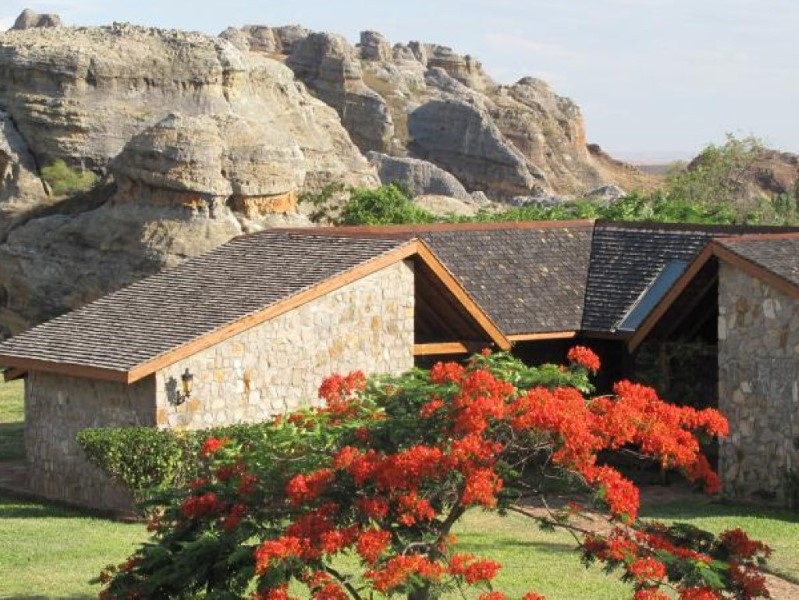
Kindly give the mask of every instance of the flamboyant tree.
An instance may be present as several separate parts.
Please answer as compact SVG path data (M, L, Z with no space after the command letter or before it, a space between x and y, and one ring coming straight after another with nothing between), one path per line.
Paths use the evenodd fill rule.
M441 362L428 371L416 369L397 377L365 378L361 373L329 377L319 389L326 406L293 412L245 440L209 438L201 451L204 473L185 488L156 496L150 503L152 540L139 548L126 563L103 572L103 598L190 598L286 600L298 592L318 600L360 599L403 595L412 600L435 599L448 592L486 600L506 598L490 584L502 566L490 558L461 553L450 530L471 506L498 511L519 510L547 525L571 530L585 562L600 561L632 584L635 600L769 597L759 567L770 549L736 529L717 536L689 527L638 521L639 490L616 469L598 459L609 451L638 451L716 493L720 483L701 451L699 436L726 436L728 422L715 410L699 411L662 402L652 389L626 381L616 384L613 396L590 397L589 373L599 369L599 359L587 348L575 347L569 353L570 366L528 367L506 354L474 356L467 365ZM533 499L544 502L540 482L554 475L595 491L594 508L605 512L610 525L601 532L580 529L574 518L587 509L575 504L532 512L525 509ZM523 600L543 598L532 590Z

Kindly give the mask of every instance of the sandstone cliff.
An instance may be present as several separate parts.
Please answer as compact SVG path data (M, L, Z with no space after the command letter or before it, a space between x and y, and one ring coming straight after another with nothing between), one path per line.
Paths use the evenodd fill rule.
M586 143L584 123L578 105L556 93L543 81L527 77L512 85L498 85L485 72L480 62L470 56L462 56L445 46L416 42L392 45L379 32L364 31L356 47L334 34L308 32L296 27L250 26L223 31L222 36L234 42L239 48L283 60L317 97L334 107L360 150L426 160L456 176L469 192L481 190L496 199L585 193L594 188L614 183L626 189L650 188L656 184L655 179L606 155L592 153ZM291 31L291 44L281 41Z

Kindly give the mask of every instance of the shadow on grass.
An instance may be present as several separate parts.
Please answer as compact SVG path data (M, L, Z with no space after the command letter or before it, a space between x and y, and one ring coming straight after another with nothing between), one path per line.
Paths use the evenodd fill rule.
M664 520L686 520L718 517L723 518L742 518L757 517L777 520L789 523L799 523L799 511L773 507L754 506L739 504L723 504L718 502L703 504L695 504L688 502L675 502L643 507L641 511L641 517L645 519Z
M13 518L22 519L82 518L92 518L98 516L89 512L85 512L74 509L51 504L46 504L35 501L30 501L7 496L0 496L0 520Z
M459 551L471 551L486 554L496 553L500 549L535 550L548 553L571 554L575 554L576 544L570 544L553 540L551 542L543 541L528 541L511 538L494 538L477 541L470 539L468 535L459 534L458 536L458 547Z

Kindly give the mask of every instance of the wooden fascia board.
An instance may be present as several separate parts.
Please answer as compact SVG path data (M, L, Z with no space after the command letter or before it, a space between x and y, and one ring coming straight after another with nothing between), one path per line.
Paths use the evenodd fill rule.
M718 244L714 244L713 252L718 258L751 276L758 279L791 297L795 299L799 299L799 287L762 266L755 263Z
M27 373L27 369L17 368L8 368L3 373L3 378L5 382L13 381L24 377Z
M470 353L469 347L466 343L460 342L444 342L442 343L432 343L414 344L413 356L425 356L451 354L461 354Z
M627 345L630 352L634 351L643 341L666 312L681 294L701 269L710 259L714 254L714 243L710 242L694 260L661 300L649 314L641 325L629 339Z
M128 372L121 370L93 367L68 363L54 362L44 360L0 355L0 363L14 370L29 371L38 371L57 374L116 382L129 383Z
M561 339L569 339L577 337L578 333L577 331L561 331L557 332L528 333L507 335L508 339L512 342L527 341L552 340Z
M509 350L511 346L509 339L503 334L493 321L472 298L461 284L444 265L423 240L416 240L418 256L425 264L433 272L464 308L475 320L500 350Z
M339 289L395 263L415 255L417 251L416 243L412 241L374 259L370 260L264 309L251 314L201 337L184 344L130 370L129 375L129 384L236 335Z

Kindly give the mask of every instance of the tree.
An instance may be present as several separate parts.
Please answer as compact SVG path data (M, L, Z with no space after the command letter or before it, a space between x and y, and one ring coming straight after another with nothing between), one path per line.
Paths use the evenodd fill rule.
M208 438L201 452L206 472L183 489L160 495L151 502L153 540L139 548L125 564L105 570L103 598L147 597L288 600L290 583L304 585L315 600L342 600L404 595L411 600L430 600L451 589L486 600L504 599L490 584L502 565L488 558L460 553L450 529L469 508L527 513L519 501L543 496L541 481L552 475L590 487L612 526L606 535L581 529L572 519L586 509L575 505L530 516L546 526L569 529L586 562L600 561L634 585L636 600L666 600L661 589L672 588L685 600L768 597L758 566L770 549L736 529L716 537L688 526L667 526L638 521L638 488L598 457L602 451L633 448L701 484L711 493L719 490L719 480L700 451L698 435L727 435L727 421L714 409L699 410L663 403L652 389L624 381L616 385L614 396L590 397L589 374L599 369L599 360L588 348L576 347L569 352L570 366L528 367L506 354L475 355L467 364L439 363L429 371L416 369L397 377L331 376L319 389L326 406L299 411L279 419L259 438L244 446L232 440ZM336 558L345 552L357 558L357 569L345 573ZM532 591L523 600L542 598Z

